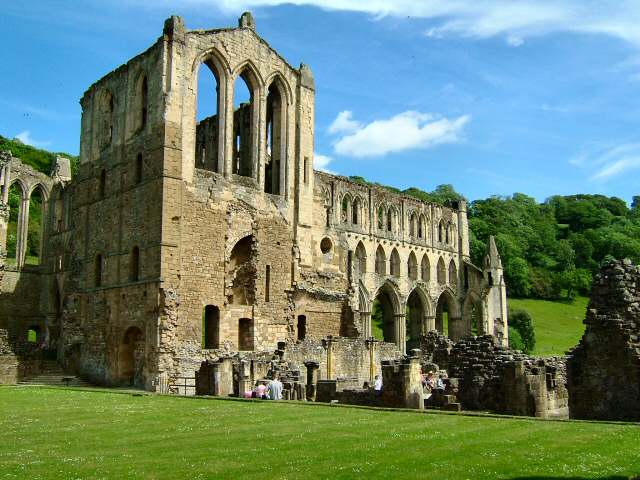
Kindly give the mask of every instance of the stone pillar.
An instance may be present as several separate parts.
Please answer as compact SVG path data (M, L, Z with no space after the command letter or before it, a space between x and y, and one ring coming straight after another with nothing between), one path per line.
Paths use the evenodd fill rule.
M428 332L436 330L435 316L433 315L426 315L425 313L423 320L422 329L421 334L425 335Z
M372 336L371 331L371 312L360 312L360 320L362 328L362 335L366 340Z
M333 350L332 346L333 342L333 336L329 336L325 339L323 339L322 344L326 351L327 359L327 368L326 379L331 380L333 376Z
M464 334L464 326L462 321L462 317L449 317L448 324L448 335L450 339L456 341L460 339Z
M25 264L27 245L28 227L29 209L29 198L26 196L28 192L24 192L25 197L22 198L20 208L18 219L16 252L16 261L18 269Z
M306 401L315 401L317 389L316 385L318 381L318 373L319 363L312 361L307 361L303 363L307 369L306 388Z
M406 354L406 331L405 314L395 314L394 316L395 338L395 342L402 354Z
M369 352L369 382L372 383L374 382L375 372L375 348L376 342L373 337L368 337L365 343Z

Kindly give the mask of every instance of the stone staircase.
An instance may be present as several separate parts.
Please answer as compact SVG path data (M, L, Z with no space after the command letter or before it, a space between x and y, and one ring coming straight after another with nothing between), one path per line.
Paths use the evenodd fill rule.
M41 369L40 373L27 377L22 380L17 384L22 385L39 385L60 386L89 387L93 385L72 374L66 374L64 371L56 361L48 360L44 360Z

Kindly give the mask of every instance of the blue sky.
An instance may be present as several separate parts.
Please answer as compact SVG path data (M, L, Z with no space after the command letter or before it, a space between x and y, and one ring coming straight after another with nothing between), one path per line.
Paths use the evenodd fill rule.
M56 151L78 152L80 112L79 99L88 85L148 47L161 33L164 19L173 13L183 16L189 29L233 26L244 9L253 10L258 32L293 65L309 64L316 82L316 164L339 174L356 175L402 188L413 186L428 190L446 182L471 199L522 192L543 200L552 194L601 193L629 200L640 193L640 28L640 2L543 1L451 0L446 2L431 0L296 0L297 6L274 0L242 0L124 1L32 0L28 2L5 2L0 15L0 40L4 46L0 74L0 134Z

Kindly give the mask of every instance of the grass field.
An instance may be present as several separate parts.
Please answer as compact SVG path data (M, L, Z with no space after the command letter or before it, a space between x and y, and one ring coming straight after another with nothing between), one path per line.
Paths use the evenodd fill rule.
M147 478L151 479L258 478L314 479L319 478L427 478L450 479L512 478L626 478L640 472L640 425L541 421L537 420L386 411L261 401L231 401L67 390L63 389L2 387L0 391L0 478L27 479Z
M533 318L536 337L536 347L533 354L537 356L545 356L562 355L570 348L576 345L584 332L584 320L588 298L584 297L577 297L573 303L556 302L527 299L508 299L509 307L527 310Z

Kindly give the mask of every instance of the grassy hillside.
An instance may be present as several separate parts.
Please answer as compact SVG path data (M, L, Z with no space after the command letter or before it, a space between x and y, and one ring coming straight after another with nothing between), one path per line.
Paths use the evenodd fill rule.
M536 337L536 347L533 354L537 356L546 356L561 355L569 349L577 344L584 331L584 320L588 298L584 297L576 297L573 303L555 302L542 300L524 299L509 299L509 308L523 309L529 312L533 319Z
M76 173L79 163L79 157L61 152L55 153L40 149L24 144L16 139L11 140L4 137L0 136L0 150L5 151L10 151L12 155L18 158L24 163L31 166L38 171L50 175L56 155L62 156L71 159L72 174Z
M639 429L637 425L607 424L464 416L435 413L425 414L263 401L231 401L160 396L141 396L60 389L3 387L0 394L0 478L118 478L174 479L179 478L284 478L288 479L343 478L436 478L440 479L529 478L625 478L640 471Z

